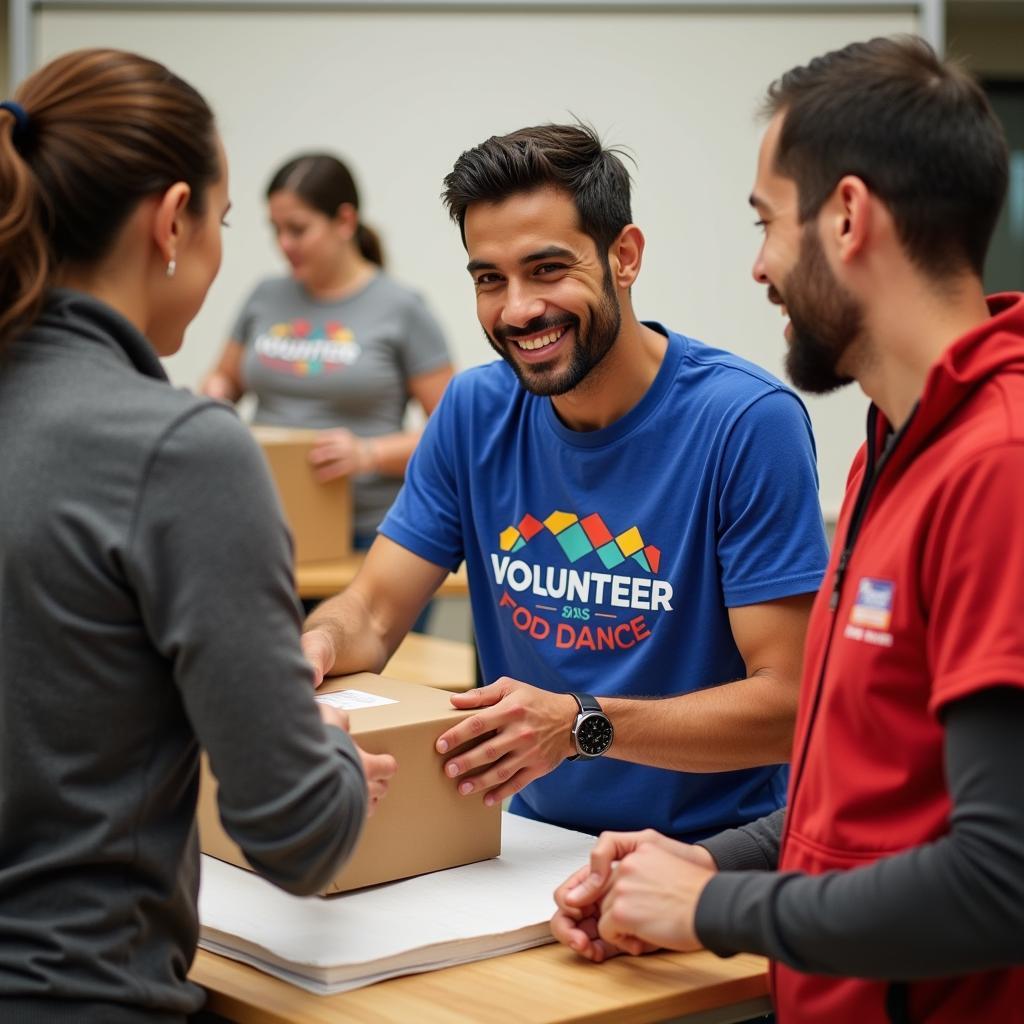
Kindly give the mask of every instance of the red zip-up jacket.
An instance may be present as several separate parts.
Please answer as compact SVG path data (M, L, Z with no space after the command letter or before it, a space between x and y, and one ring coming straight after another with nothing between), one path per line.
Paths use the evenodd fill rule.
M1024 295L999 295L989 301L994 317L953 344L929 373L917 410L895 436L876 408L869 417L869 441L853 462L828 575L810 617L780 870L815 874L858 867L937 839L949 832L950 799L944 776L942 710L949 703L994 686L1024 687L1024 523L1006 517L1011 498L1020 509L1024 436ZM893 1020L940 1024L1024 1021L1024 966L904 984L803 974L776 962L771 975L780 1024L868 1024Z

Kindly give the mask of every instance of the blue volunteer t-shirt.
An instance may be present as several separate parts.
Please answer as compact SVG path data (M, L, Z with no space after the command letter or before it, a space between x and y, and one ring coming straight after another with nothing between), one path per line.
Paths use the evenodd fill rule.
M449 568L467 563L476 640L486 681L506 675L555 692L577 691L615 697L667 697L746 677L746 670L731 633L727 610L816 590L827 560L810 423L800 400L769 373L737 357L649 323L670 339L662 366L647 393L629 413L605 429L578 433L560 422L550 400L524 391L504 361L469 370L451 382L407 469L406 482L379 532L427 560ZM688 841L757 818L784 803L787 771L782 765L704 775L677 772L607 759L569 762L526 787L512 802L516 812L589 833L650 827Z

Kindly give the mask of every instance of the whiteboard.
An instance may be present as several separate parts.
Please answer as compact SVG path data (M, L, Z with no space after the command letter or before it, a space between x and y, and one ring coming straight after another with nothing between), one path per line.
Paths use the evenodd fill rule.
M81 46L117 46L156 57L203 92L217 113L230 162L232 211L225 237L223 268L180 353L166 362L173 381L193 387L215 359L237 308L257 278L284 271L266 222L262 191L275 166L300 150L334 150L350 163L361 186L363 218L382 233L392 273L423 293L447 332L459 368L494 358L475 319L473 294L458 233L438 202L443 178L461 152L490 136L531 124L580 118L596 127L606 142L627 146L635 158L633 217L648 238L643 268L632 293L637 313L782 373L782 319L749 275L759 240L748 204L761 128L754 115L768 82L789 67L859 38L918 30L918 5L802 10L764 5L742 9L662 5L512 8L502 4L453 7L279 4L228 9L216 5L40 5L33 24L35 63ZM829 517L838 509L850 460L862 437L866 399L856 388L808 402L818 443L822 506Z

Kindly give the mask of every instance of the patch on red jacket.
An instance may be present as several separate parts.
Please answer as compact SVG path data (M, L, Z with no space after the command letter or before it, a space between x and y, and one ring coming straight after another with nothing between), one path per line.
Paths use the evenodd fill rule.
M863 576L859 582L856 597L844 635L848 639L871 643L880 646L893 646L893 636L888 631L891 623L895 583L891 581Z

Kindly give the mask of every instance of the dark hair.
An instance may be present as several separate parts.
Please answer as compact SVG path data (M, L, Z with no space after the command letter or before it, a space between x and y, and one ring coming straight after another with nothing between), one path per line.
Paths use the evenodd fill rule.
M293 193L309 206L330 218L334 218L342 204L350 204L358 213L359 207L358 191L352 174L346 165L335 156L323 153L311 153L294 157L275 172L266 190L266 197L280 191L288 191ZM359 220L357 227L356 241L362 257L383 268L384 258L382 243L377 233Z
M906 252L924 271L941 278L969 269L981 275L989 242L1007 189L1008 157L1004 134L980 86L958 64L941 61L923 39L905 36L852 44L789 71L770 86L765 106L766 115L784 114L776 155L776 170L797 182L801 221L815 217L843 175L856 175L887 204Z
M513 195L532 191L545 186L552 186L567 193L575 204L581 230L594 240L600 254L604 254L624 227L631 222L630 177L615 148L604 148L594 129L582 124L564 125L549 124L521 129L505 136L493 136L477 146L462 153L445 179L442 197L452 219L458 224L465 244L465 218L468 207L477 202L499 202Z
M106 49L88 49L62 55L27 78L15 92L15 98L27 114L27 125L18 125L12 112L0 109L0 344L35 321L55 271L63 265L90 265L102 258L141 199L162 192L179 180L191 186L190 211L203 213L207 187L220 175L213 113L198 92L157 62L129 53Z

